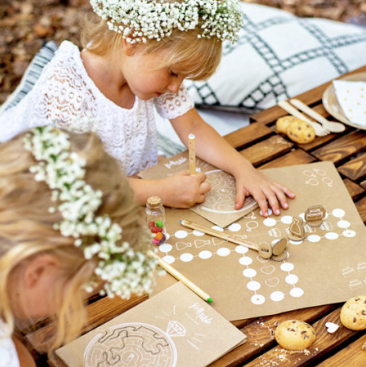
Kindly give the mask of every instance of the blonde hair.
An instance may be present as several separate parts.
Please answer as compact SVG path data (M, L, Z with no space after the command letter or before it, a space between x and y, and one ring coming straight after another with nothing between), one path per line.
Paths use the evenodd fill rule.
M135 45L145 54L157 53L161 56L159 65L155 65L156 69L173 66L179 66L178 72L185 76L186 79L197 80L204 80L210 77L216 70L220 62L222 54L222 41L215 37L209 38L197 38L201 31L197 26L195 29L183 32L175 28L169 37L164 37L159 41L155 40L148 40L147 43ZM86 16L83 30L81 38L82 46L98 56L106 56L122 47L123 35L114 31L109 29L107 23L94 13Z
M51 191L45 183L35 181L34 174L29 172L29 167L36 163L32 154L23 147L23 133L12 140L0 146L0 316L13 331L14 325L14 315L17 307L13 301L12 290L8 288L11 282L18 279L27 261L40 255L49 254L59 259L62 275L53 287L53 295L57 309L55 313L57 329L48 349L52 350L78 336L85 321L84 294L82 287L90 278L96 265L95 260L85 260L82 249L75 247L73 237L63 237L52 225L62 220L60 212L49 213L48 208L52 206ZM104 151L101 141L94 133L78 134L69 133L71 144L71 149L87 160L85 181L92 186L94 190L101 190L103 194L103 202L97 212L98 215L108 214L114 222L118 223L123 229L123 240L128 241L134 250L144 250L150 242L150 237L146 229L141 210L128 183L117 162Z

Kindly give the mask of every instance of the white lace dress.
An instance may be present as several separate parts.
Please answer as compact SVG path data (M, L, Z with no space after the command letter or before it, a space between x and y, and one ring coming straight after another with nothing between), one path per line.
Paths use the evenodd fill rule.
M18 357L14 343L10 337L6 337L8 328L7 324L5 324L0 318L0 367L20 367L20 365Z
M52 124L66 129L70 128L76 131L84 131L89 128L76 123L81 117L92 116L97 122L97 131L102 140L107 151L119 161L126 175L132 175L157 163L157 137L154 113L154 103L161 117L172 119L182 115L191 109L194 105L183 84L177 94L168 93L148 101L143 101L136 97L135 103L132 109L125 109L118 106L102 94L88 75L82 61L78 47L68 41L64 41L53 58L43 71L39 79L32 89L17 106L11 108L0 115L0 142L7 141L19 133L34 127Z

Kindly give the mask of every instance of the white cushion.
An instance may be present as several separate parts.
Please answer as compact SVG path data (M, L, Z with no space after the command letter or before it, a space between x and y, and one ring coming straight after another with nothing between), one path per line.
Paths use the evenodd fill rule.
M209 106L216 109L240 111L250 113L271 107L279 101L295 96L350 71L362 66L366 63L366 32L364 28L348 24L317 18L299 18L285 11L257 4L241 3L241 8L246 18L239 40L236 44L225 43L221 64L215 74L205 82L197 82L187 81L186 85L197 106Z

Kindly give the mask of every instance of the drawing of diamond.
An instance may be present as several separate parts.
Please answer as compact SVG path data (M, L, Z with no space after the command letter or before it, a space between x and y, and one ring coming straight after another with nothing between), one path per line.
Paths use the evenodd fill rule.
M177 321L169 321L166 333L167 333L168 336L173 337L173 336L178 337L184 337L186 334L186 329L182 324Z

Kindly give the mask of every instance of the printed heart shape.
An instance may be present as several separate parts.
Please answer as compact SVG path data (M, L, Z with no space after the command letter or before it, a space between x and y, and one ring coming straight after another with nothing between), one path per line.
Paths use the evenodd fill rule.
M327 322L326 324L325 322L326 329L327 327L327 332L329 333L333 333L338 330L339 326L340 325L331 322Z
M279 279L277 278L273 278L269 279L266 279L265 284L270 287L276 287L279 283Z
M275 271L275 267L273 265L269 265L265 267L260 268L262 269L260 270L265 274L269 275L273 273Z

